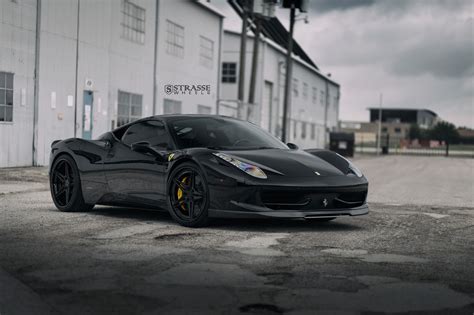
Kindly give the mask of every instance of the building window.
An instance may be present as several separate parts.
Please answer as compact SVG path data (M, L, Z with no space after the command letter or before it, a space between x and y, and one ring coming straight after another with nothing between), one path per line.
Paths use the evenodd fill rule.
M237 76L236 71L236 63L230 62L224 62L222 65L222 82L225 83L235 83L236 81Z
M315 104L317 103L317 92L318 92L316 87L313 87L312 101L314 105Z
M401 133L401 128L396 128L394 129L395 133Z
M201 36L200 37L200 64L208 68L212 69L213 65L213 51L214 53L213 46L213 41L205 37Z
M307 100L308 96L308 84L305 82L303 82L303 86L302 91L303 99L306 100Z
M306 138L306 132L307 124L306 122L302 122L301 125L301 138L304 139Z
M324 106L325 105L324 96L325 98L325 93L324 91L320 91L320 104Z
M337 108L337 97L334 97L334 107Z
M117 123L117 127L136 120L142 117L142 95L121 91L119 89L118 94Z
M383 132L387 132L388 131L387 127L382 127L381 131Z
M294 78L293 77L292 87L293 91L293 95L294 97L298 97L299 93L299 83L298 79Z
M144 44L145 40L145 9L133 3L128 0L123 0L122 5L122 20L121 24L122 28L122 38L126 39L133 42Z
M198 114L211 114L212 110L210 106L200 105L198 105Z
M314 140L316 135L316 126L313 122L311 125L311 139Z
M13 122L13 93L14 73L0 72L0 122Z
M183 58L184 56L184 27L181 26L167 19L167 34L166 45L167 43L166 49L167 53L175 56Z
M181 113L182 109L182 103L183 102L174 100L168 99L164 99L164 114L177 114Z

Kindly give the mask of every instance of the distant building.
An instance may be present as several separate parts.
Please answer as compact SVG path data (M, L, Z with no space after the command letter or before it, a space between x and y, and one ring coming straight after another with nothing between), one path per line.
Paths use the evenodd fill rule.
M457 129L459 136L460 143L465 144L474 144L474 129L472 129L465 127L461 127Z
M411 125L417 125L422 129L428 129L435 125L439 120L438 115L432 111L427 109L382 108L381 113L382 118L381 133L385 140L388 134L389 141L394 142L398 142L399 140L408 138ZM358 143L376 142L379 125L379 108L369 108L370 114L370 122L350 121L341 121L340 124L341 131L348 132L353 132L355 135L355 142Z
M418 125L421 129L427 129L435 125L438 120L438 115L432 111L427 109L419 109L397 108L381 108L381 119L383 123L404 124L414 124ZM379 118L379 108L369 108L370 114L370 122L378 122Z
M111 129L142 117L165 113L215 113L219 94L220 58L223 15L204 0L175 0L171 1L139 0L100 1L62 0L47 0L11 1L0 1L0 117L0 167L36 165L48 165L51 141L71 137L94 138ZM211 88L202 95L175 94L164 89L169 85L205 85Z

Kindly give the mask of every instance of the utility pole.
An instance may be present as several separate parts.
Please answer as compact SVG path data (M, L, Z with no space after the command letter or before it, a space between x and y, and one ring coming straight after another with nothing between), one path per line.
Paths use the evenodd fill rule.
M295 5L292 1L290 9L290 22L288 39L288 43L286 61L286 71L285 86L284 103L283 110L282 133L282 141L285 142L287 141L287 128L288 112L291 105L291 94L292 72L292 62L293 40L293 34L295 19Z
M241 36L240 53L239 72L238 95L238 116L241 117L242 110L244 101L245 85L244 86L245 80L245 76L246 54L247 32L248 22L248 4L249 0L242 0L242 25Z
M378 126L377 145L377 155L380 155L381 138L382 122L382 109L383 95L381 92L380 97L379 107L378 120Z
M325 96L324 123L324 148L327 148L328 132L327 119L328 121L328 107L329 89L329 85L328 80L326 77L325 84Z
M80 24L80 0L77 0L77 10L76 31L76 45L75 76L75 80L74 85L75 83L74 98L74 132L73 132L75 139L77 136L77 124L78 96L78 75L79 53L79 46Z
M251 73L249 93L249 104L253 104L255 103L255 99L256 81L258 61L259 49L259 44L261 28L261 22L258 16L254 14L254 23L256 27L255 32L255 34L253 46L253 55Z

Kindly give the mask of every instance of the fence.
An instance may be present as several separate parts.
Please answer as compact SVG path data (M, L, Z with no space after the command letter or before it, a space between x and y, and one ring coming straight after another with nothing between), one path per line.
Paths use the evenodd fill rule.
M379 153L384 154L416 155L437 156L441 156L474 157L474 145L470 144L453 144L449 145L432 140L421 141L415 140L411 141L400 136L386 134L382 134L381 136ZM356 136L355 143L355 152L362 154L377 154L378 145L377 144L378 138L376 134L370 135L362 135Z

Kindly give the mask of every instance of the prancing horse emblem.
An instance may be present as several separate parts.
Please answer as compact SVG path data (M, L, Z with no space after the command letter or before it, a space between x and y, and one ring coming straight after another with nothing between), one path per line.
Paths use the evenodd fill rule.
M327 208L328 202L328 201L325 197L322 202L325 208L326 206Z

